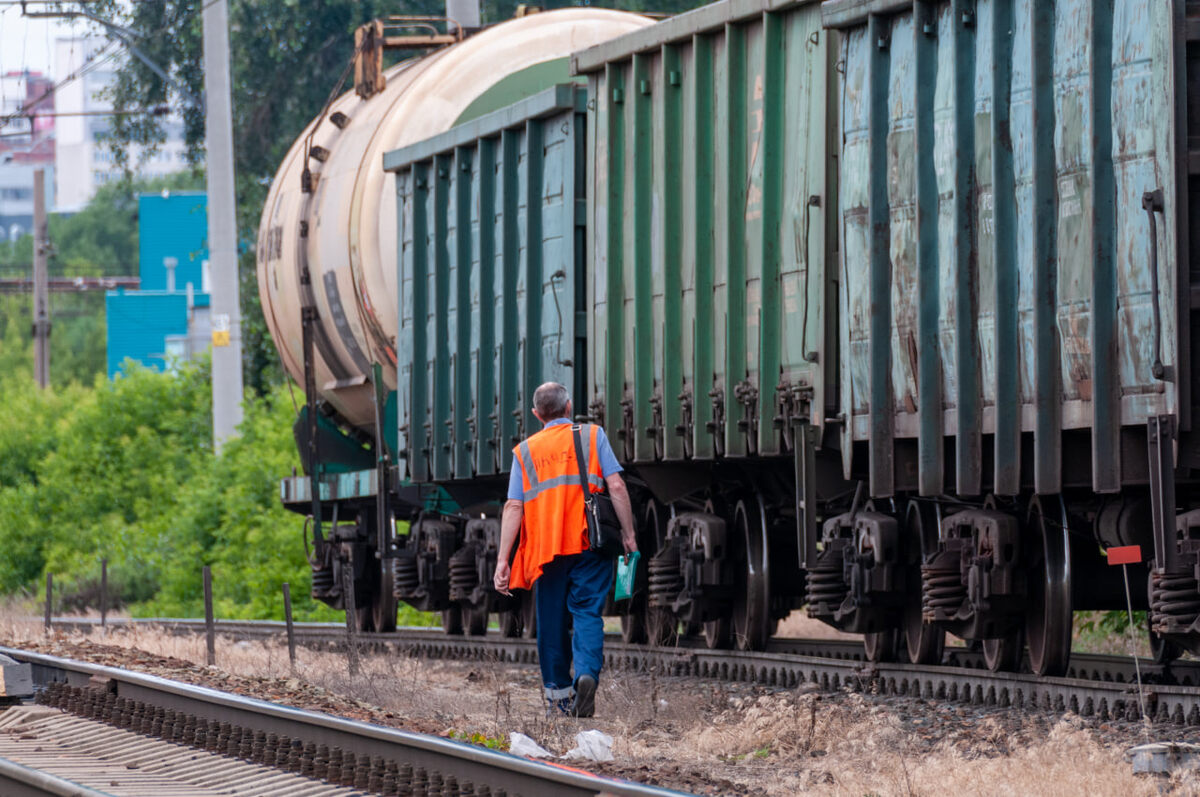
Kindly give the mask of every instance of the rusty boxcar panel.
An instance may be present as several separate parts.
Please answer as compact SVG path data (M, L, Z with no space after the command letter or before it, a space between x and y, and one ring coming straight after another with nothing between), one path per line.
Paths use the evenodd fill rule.
M384 168L395 173L398 214L401 385L409 388L398 392L399 444L406 479L449 482L509 472L512 446L539 427L529 410L534 389L543 381L559 381L577 391L574 365L583 355L582 327L576 320L581 309L584 107L584 89L562 84L441 135L385 155Z
M1016 494L1025 485L1047 494L1063 489L1063 456L1091 458L1091 487L1100 492L1118 490L1122 476L1121 427L1145 426L1149 417L1180 410L1177 295L1175 31L1179 4L1146 0L985 0L901 3L890 0L831 0L823 5L824 22L842 30L840 206L844 284L841 291L842 399L848 418L844 456L849 472L854 440L868 440L871 495L891 496L899 478L926 494ZM1022 471L1022 434L1032 436L1032 473ZM917 454L901 463L895 458L906 440L915 442ZM1156 241L1142 200L1154 200ZM1153 291L1152 247L1158 247L1157 293ZM1070 429L1091 434L1064 442Z
M621 459L637 463L779 454L789 448L793 419L802 416L824 425L827 356L825 299L827 226L832 176L826 125L831 33L822 30L818 3L728 0L690 12L575 55L573 69L589 79L588 304L591 312L589 392L593 412L601 415Z

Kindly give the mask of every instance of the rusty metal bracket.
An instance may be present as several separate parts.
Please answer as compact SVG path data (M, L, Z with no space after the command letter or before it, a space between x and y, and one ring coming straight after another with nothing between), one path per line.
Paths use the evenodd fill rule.
M758 409L758 389L750 380L746 379L738 383L734 388L735 399L743 408L743 418L738 421L738 428L747 436L747 451L752 454L757 453Z
M635 433L633 415L633 403L631 399L625 398L620 402L622 410L622 427L618 432L618 437L622 440L625 458L628 462L634 459L635 447L634 437Z
M675 434L683 439L684 457L690 459L693 453L693 438L694 428L693 401L690 389L686 389L677 396L681 406L680 422L675 428Z
M724 435L724 424L725 408L724 391L719 388L714 388L707 394L712 400L712 420L705 423L706 430L712 434L713 438L715 455L719 458L724 455L725 446Z
M818 529L817 524L818 505L817 500L815 453L818 443L818 429L806 420L797 420L794 424L795 503L796 519L797 547L800 569L806 569L817 560Z
M647 436L654 440L656 459L662 459L665 454L665 432L663 408L663 401L661 395L655 394L649 398L648 402L651 406L651 424L646 429Z
M384 39L383 22L377 19L360 26L355 32L354 85L356 94L363 99L368 99L383 91L386 87L386 78L383 72L383 59Z
M373 363L372 368L374 421L376 465L376 559L391 559L391 527L387 505L388 487L389 449L386 443L384 428L384 409L386 401L386 391L383 380L382 367L379 363Z
M1155 568L1175 571L1180 564L1176 540L1174 451L1175 419L1173 415L1160 415L1149 418L1147 426L1147 434L1151 503L1151 514L1155 552Z
M308 443L308 458L313 529L314 554L319 560L324 554L324 542L322 534L322 509L320 497L320 478L322 469L319 455L317 409L317 393L315 383L314 329L317 319L317 313L315 307L307 306L301 310L304 380L309 438Z
M604 400L601 396L598 395L588 404L589 418L592 422L602 425L605 417L605 410L606 406Z
M813 390L803 378L793 385L783 380L776 386L776 415L773 426L780 431L785 450L793 450L795 443L793 429L795 423L809 423L811 416L811 404L813 396Z

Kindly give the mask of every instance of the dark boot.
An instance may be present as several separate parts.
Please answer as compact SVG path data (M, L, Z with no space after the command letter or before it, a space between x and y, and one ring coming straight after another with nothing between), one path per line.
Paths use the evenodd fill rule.
M594 706L597 683L593 676L585 674L580 676L575 683L575 699L570 711L571 716L583 718L594 716Z

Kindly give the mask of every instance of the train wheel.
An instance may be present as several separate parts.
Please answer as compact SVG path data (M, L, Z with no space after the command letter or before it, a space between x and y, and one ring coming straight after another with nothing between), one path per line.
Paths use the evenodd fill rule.
M637 645L646 641L646 618L644 612L628 611L620 615L622 641Z
M371 619L372 627L375 632L386 633L395 632L397 625L398 600L394 597L393 590L394 579L390 561L385 559L379 560L380 572L379 583L375 589L371 609Z
M908 661L914 664L939 664L943 655L945 632L939 626L924 622L922 608L922 584L920 566L925 556L933 553L937 543L938 533L936 513L929 502L911 501L906 514L906 527L909 540L919 540L920 549L907 574L905 602L902 627L904 648Z
M739 557L735 562L734 600L732 621L735 641L739 650L763 650L768 639L771 625L766 523L761 501L756 498L748 500L740 500L735 507L733 529L730 539Z
M1040 498L1035 498L1029 511L1030 573L1029 603L1025 620L1025 629L1032 671L1039 676L1060 676L1066 673L1070 655L1072 626L1070 551L1066 513L1060 499L1049 499L1044 506Z
M863 634L864 649L866 660L874 662L887 662L894 661L897 657L897 647L898 635L896 629L889 629L879 632Z
M703 623L703 633L707 649L726 649L730 647L732 642L732 625L730 617L727 616Z
M641 561L637 569L633 596L627 601L620 616L622 638L625 643L642 643L647 640L648 584L649 561L661 548L665 540L670 511L651 496L647 501L642 520L639 548L641 552Z
M1002 638L986 639L982 641L982 646L985 662L991 672L1015 672L1019 670L1021 664L1023 649L1023 641L1021 631L1016 631Z
M537 637L536 603L534 599L535 591L533 589L520 593L521 628L521 636L529 640Z
M1161 636L1151 630L1148 630L1149 644L1151 654L1156 663L1163 665L1169 665L1183 655L1184 649L1176 643Z
M463 613L461 607L455 605L442 611L441 616L442 626L445 633L449 635L462 635L464 630L463 621Z
M485 604L481 606L465 606L461 607L463 621L467 634L473 636L481 636L486 635L489 616L489 613Z
M516 638L522 636L523 628L523 615L520 608L513 608L498 613L498 618L500 634L504 637L509 638Z
M657 607L650 607L645 617L645 625L648 643L657 646L673 646L677 643L679 636L678 632L679 626L678 620L671 611Z
M355 612L356 622L356 630L360 633L371 633L375 631L373 614L373 610L371 606L366 606L361 608L356 608Z

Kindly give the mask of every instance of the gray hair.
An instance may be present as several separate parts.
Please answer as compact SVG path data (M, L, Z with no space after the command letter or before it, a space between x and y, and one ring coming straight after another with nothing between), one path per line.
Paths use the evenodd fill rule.
M533 400L534 407L543 420L549 420L561 417L565 417L568 403L570 398L567 389L561 384L554 382L547 382L538 387L534 393Z

